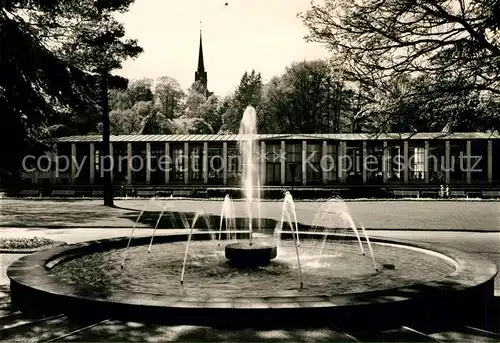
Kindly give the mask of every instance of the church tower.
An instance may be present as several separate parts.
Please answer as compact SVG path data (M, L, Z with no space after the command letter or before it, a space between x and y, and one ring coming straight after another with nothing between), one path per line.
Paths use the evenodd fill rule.
M200 29L199 55L198 58L198 68L196 72L195 73L195 82L199 81L204 85L205 89L209 89L207 87L207 74L205 70L204 63L203 53L202 38L202 33Z

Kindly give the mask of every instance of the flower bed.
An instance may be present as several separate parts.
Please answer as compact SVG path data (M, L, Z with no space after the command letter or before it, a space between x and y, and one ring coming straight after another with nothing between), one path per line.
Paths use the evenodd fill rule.
M59 245L65 244L64 242L58 241L43 237L35 237L28 238L0 238L0 252L5 253L18 253L25 252L27 253L32 252L46 248L53 247Z

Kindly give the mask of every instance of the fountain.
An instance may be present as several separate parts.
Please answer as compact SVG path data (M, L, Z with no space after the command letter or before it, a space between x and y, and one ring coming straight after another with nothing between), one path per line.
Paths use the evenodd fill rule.
M236 227L235 220L235 216L233 204L229 195L226 195L224 199L221 211L219 231L218 240L218 247L220 247L222 232L223 224L225 224L225 229L227 233L228 238L232 238L230 237L236 238L235 233Z
M205 221L210 231L210 224L208 215L203 211L200 211L195 214L189 233L184 254L184 258L183 262L181 275L180 284L183 285L184 281L184 277L186 266L188 254L189 244L190 244L193 233L193 231L198 219L202 217Z
M192 223L170 203L163 203L151 237L133 237L140 219L150 207L154 199L147 202L137 217L130 236L59 247L26 256L10 265L7 274L11 281L12 302L22 310L63 313L79 316L96 313L114 318L194 325L223 325L241 327L278 327L308 325L352 325L357 328L361 325L406 325L411 320L423 318L445 318L461 313L481 313L491 299L496 268L491 263L452 249L378 238L369 239L364 226L353 219L344 200L332 198L311 212L313 225L299 225L297 209L292 194L286 191L282 204L265 204L273 218L266 217L265 226L261 225L260 170L257 160L256 121L255 109L248 107L243 115L238 144L243 162L242 180L243 202L233 202L229 196L224 197L218 227L213 230L210 214L202 210L195 213ZM168 212L178 212L184 232L166 232L156 235L161 219ZM236 216L236 204L241 204L248 220L244 225ZM204 219L206 230L195 230L199 219ZM338 235L338 226L354 234ZM365 245L371 258L365 256ZM223 245L225 258L220 258ZM301 287L295 283L298 275ZM376 246L377 260L372 245ZM185 277L197 282L186 282Z
M252 205L257 203L258 209L258 223L260 223L260 208L261 204L260 193L261 188L260 181L260 170L258 160L258 150L256 142L256 136L257 132L256 125L256 110L249 105L244 112L240 125L238 146L243 163L242 178L242 186L248 218L248 229L249 239L248 243L234 243L226 245L225 250L225 255L232 265L241 268L245 268L249 267L253 268L266 265L277 256L277 246L268 244L255 243L253 238L254 234L253 222Z
M345 226L354 233L359 245L361 253L364 257L365 253L358 229L350 213L346 203L340 198L332 197L323 204L316 213L312 223L312 230L323 235L322 243L319 249L321 256L325 249L327 239L329 238L329 233L335 232L338 228L332 226L340 221L341 228L345 229ZM363 234L370 253L375 270L378 271L378 267L369 238L363 225L359 224L360 227Z

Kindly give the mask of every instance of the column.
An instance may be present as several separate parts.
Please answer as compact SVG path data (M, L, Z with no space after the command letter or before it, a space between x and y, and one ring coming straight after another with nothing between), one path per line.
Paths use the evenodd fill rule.
M302 173L302 185L306 186L307 182L307 141L303 140L305 141L302 141L302 161L301 165Z
M226 185L227 185L228 179L228 151L227 142L223 142L223 157L222 155L223 161L223 184Z
M327 173L326 168L329 167L327 168L331 167L328 165L328 167L326 162L327 150L327 142L325 139L322 143L321 160L320 159L321 163L320 164L321 170L322 184L326 185L327 183Z
M169 184L170 176L170 171L172 167L171 159L170 154L170 146L168 142L166 143L165 144L165 149L164 158L165 162L164 167L164 176L165 184Z
M408 184L409 174L409 149L408 144L410 143L406 140L404 141L403 142L403 157L404 161L403 170L403 178L404 184Z
M471 161L472 151L471 146L471 142L472 141L468 140L466 142L466 182L467 184L471 184L471 166L472 168ZM463 165L461 162L461 166Z
M77 167L76 162L77 162L76 158L77 158L76 148L76 144L72 142L71 147L71 162L70 160L71 166L71 180L72 184L76 184L76 172Z
M266 166L267 160L266 149L266 145L265 141L261 141L260 144L260 175L261 173L260 180L260 184L265 186L266 182Z
M429 141L427 140L425 141L424 142L424 182L425 184L429 184Z
M205 142L203 144L203 162L202 160L203 166L203 178L204 184L208 184L208 144L209 143Z
M189 149L189 144L190 143L186 142L184 144L184 168L184 182L186 185L189 184L189 166L190 162Z
M386 184L388 183L389 169L389 164L390 156L389 152L388 143L387 141L383 141L383 156L382 167L383 179L383 183Z
M127 184L130 185L132 184L132 179L133 181L132 174L132 143L127 143Z
M112 182L114 178L114 159L113 144L111 143L109 143L109 155L108 159L109 159L110 166L111 172L110 170L111 182Z
M367 182L367 162L366 164L367 158L367 141L363 140L362 143L362 161L361 165L362 171L362 180L363 184L366 184Z
M34 166L34 170L30 173L31 179L33 184L37 185L38 183L38 177L39 172L36 166Z
M450 183L450 166L451 162L450 155L450 142L451 141L447 140L445 142L445 183L448 184Z
M491 184L493 181L493 147L492 140L488 140L487 145L487 179L489 184Z
M285 141L283 140L281 142L280 157L280 161L281 181L281 185L285 185L286 177L286 158L285 160L286 154L286 148Z
M346 180L345 175L345 162L344 164L346 157L345 155L346 151L346 142L344 141L340 141L338 147L338 169L337 167L339 181L343 184Z
M90 184L94 184L95 182L95 145L94 143L90 143L89 146L89 168L90 166L89 175L89 180Z
M150 184L151 180L151 143L147 142L146 145L146 184Z

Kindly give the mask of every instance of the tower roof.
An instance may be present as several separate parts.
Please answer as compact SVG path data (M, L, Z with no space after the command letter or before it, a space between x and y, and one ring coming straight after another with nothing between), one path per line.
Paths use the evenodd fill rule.
M199 71L203 72L204 70L204 63L203 54L202 37L202 32L200 28L200 39L199 48L198 65L198 71L201 72Z

